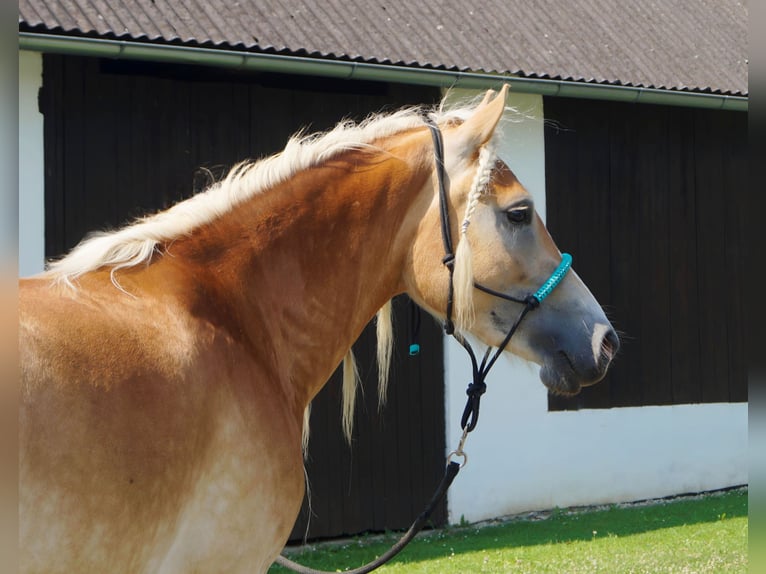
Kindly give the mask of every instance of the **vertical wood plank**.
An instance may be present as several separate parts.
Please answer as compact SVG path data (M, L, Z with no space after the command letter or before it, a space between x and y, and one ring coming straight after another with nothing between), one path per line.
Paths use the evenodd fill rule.
M701 359L701 370L700 383L703 402L728 401L728 326L726 318L726 310L721 298L727 291L727 277L720 269L725 266L725 207L721 193L725 186L722 147L719 143L720 137L720 116L714 116L695 110L695 174L697 190L697 199L698 275L698 286L700 301L700 318L699 351Z
M746 367L745 313L747 312L744 295L746 278L745 269L745 225L746 195L749 189L748 141L741 135L747 132L747 114L722 114L725 129L725 147L724 176L725 186L721 191L726 211L725 252L727 285L725 294L720 302L726 306L729 360L729 387L728 400L734 402L744 402L748 400L748 389Z
M644 294L641 284L642 270L640 266L642 243L638 240L640 232L639 224L640 196L637 189L637 182L641 176L637 167L635 143L639 136L638 124L632 120L638 106L630 105L625 108L613 107L611 111L612 135L610 142L610 157L612 204L614 221L611 231L612 251L617 254L613 261L612 289L615 312L621 319L621 352L614 366L612 393L612 406L632 406L643 404L642 382L644 378L643 366L640 360L645 333L641 333L640 302Z
M43 84L41 102L41 111L44 117L44 151L45 255L46 259L64 252L66 248L65 237L65 192L64 169L66 144L64 119L66 115L58 111L63 107L65 83L64 59L61 55L43 54Z
M84 139L83 134L85 130L87 117L84 86L85 64L82 60L62 58L62 66L64 72L62 98L62 108L67 111L63 121L63 142L65 154L62 158L63 190L62 196L63 218L63 247L65 251L73 247L82 237L84 232L92 230L81 223L81 205L89 199L85 194L84 181L85 164ZM63 252L48 254L52 256L60 256Z
M670 263L671 304L670 308L671 366L673 401L676 404L701 402L701 394L698 382L700 378L700 358L698 342L699 324L699 300L697 288L697 262L696 189L694 181L694 119L691 111L678 109L669 117L668 130L670 167L669 172L669 211L671 220Z
M640 331L642 337L640 361L642 368L641 386L644 404L665 405L672 403L671 366L669 283L669 239L668 200L669 192L667 174L670 167L667 162L668 152L666 128L670 112L669 108L654 106L638 106L632 119L636 124L639 139L634 152L637 162L635 188L638 198L638 209L635 214L638 220L639 261L641 293L638 300Z

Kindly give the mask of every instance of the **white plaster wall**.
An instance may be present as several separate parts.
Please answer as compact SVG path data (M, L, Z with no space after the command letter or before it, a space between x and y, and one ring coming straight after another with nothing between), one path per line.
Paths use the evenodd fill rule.
M488 377L488 390L482 401L480 422L465 444L469 459L448 493L449 521L457 524L462 518L470 522L531 510L627 501L714 489L747 483L747 404L719 404L547 412L547 391L538 378L538 367L518 359L502 357ZM508 112L500 154L533 196L540 216L545 217L545 176L542 96L511 93L508 104L522 114ZM450 336L445 343L447 451L456 447L461 433L459 422L465 402L465 388L471 377L470 363L464 350ZM472 97L480 92L456 91L449 97Z
M42 84L42 56L39 52L19 51L19 58L19 236L18 240L19 256L18 263L20 276L28 276L42 271L44 267L44 174L43 117L38 108L38 92Z

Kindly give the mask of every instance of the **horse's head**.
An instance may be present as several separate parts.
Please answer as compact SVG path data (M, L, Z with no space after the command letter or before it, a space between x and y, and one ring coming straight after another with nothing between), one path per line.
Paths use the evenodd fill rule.
M468 117L439 120L443 140L451 242L456 245L453 282L454 308L452 315L458 332L470 333L486 344L495 347L501 346L525 305L481 290L476 285L522 300L539 289L562 261L562 256L535 210L531 196L505 164L493 152L493 135L505 108L506 89L493 99L489 95ZM507 347L510 352L541 365L540 378L552 393L573 394L603 378L619 346L618 337L599 304L575 272L569 271L561 282L538 307L527 313ZM413 243L410 262L405 277L409 295L440 318L446 318L451 275L442 263L444 252L438 192L434 198ZM435 174L433 180L435 191L439 184Z

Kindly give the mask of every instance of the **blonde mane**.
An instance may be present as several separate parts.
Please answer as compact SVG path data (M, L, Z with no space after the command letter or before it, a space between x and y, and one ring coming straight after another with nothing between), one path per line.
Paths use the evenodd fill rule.
M423 117L426 112L438 123L464 120L473 112L477 100L445 109L444 101L436 108L411 107L387 114L373 114L360 123L345 120L328 132L308 135L299 132L289 139L283 151L259 161L244 161L234 166L223 179L211 185L203 191L161 212L141 218L118 230L91 233L62 259L50 262L44 274L55 282L76 289L75 282L79 276L104 267L110 268L112 281L117 288L122 290L114 275L118 270L148 263L161 247L189 234L195 229L209 223L255 195L264 192L304 170L319 165L347 150L373 148L374 141L408 130L423 127ZM480 166L469 196L467 209L463 218L456 256L456 315L458 327L466 330L471 321L473 277L470 262L470 251L465 234L474 207L491 174L492 152L480 154ZM378 357L378 391L381 407L385 402L393 340L390 301L377 313ZM343 362L343 431L350 443L358 375L353 355L350 349ZM303 448L307 449L310 412L308 408L304 418Z
M289 139L283 151L262 160L241 162L233 167L224 179L214 183L205 190L163 211L137 220L131 224L118 230L92 233L63 258L49 263L46 274L56 281L70 285L79 276L103 267L111 267L113 279L114 272L120 269L140 265L149 261L160 245L171 242L214 220L246 200L287 180L299 172L320 164L347 150L370 147L372 141L423 125L420 108L408 108L394 113L373 115L359 125L349 121L341 122L333 129L323 134L304 135L300 132Z

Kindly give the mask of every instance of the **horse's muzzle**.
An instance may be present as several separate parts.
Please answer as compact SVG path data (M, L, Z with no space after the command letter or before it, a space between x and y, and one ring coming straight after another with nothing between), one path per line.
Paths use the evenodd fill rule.
M590 348L585 347L582 343L578 344L566 336L560 343L571 343L559 345L557 351L545 359L540 371L540 379L553 395L573 395L579 393L582 387L589 386L595 384L604 378L613 359L619 350L620 344L619 339L614 329L608 324L597 323L593 328Z

